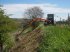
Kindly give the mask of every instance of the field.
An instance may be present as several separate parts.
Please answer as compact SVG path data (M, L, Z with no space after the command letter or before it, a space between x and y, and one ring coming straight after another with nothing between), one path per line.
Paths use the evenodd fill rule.
M43 28L44 32L44 35L43 40L40 46L40 51L43 52L70 52L70 27L66 25L65 26L61 25L62 26L57 25L55 26L47 26Z

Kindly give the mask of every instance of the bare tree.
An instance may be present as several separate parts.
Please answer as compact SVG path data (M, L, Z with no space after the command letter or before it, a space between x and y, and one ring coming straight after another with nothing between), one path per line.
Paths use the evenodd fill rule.
M43 17L43 12L40 7L34 7L30 8L25 11L25 16L26 14L27 18L31 19L33 18L37 18L41 17L39 18Z
M43 12L41 8L39 7L34 7L27 9L24 14L25 14L26 18L30 20L37 18L42 18L44 13ZM39 22L35 21L34 20L31 24L31 25L33 28L34 30L39 24ZM28 23L27 22L27 24L28 24Z

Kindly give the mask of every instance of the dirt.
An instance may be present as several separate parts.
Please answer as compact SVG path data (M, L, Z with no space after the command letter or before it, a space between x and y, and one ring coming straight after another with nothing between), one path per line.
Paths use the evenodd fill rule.
M40 43L42 39L42 34L43 36L41 29L42 28L38 28L29 33L23 36L19 36L18 38L19 42L18 40L17 43L8 51L11 52L37 52L37 48L38 48Z

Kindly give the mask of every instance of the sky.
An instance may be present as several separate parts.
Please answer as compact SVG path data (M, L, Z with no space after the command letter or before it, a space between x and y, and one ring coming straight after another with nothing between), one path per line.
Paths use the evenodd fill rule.
M63 21L63 19L66 20L68 15L69 12L70 14L70 0L0 0L0 5L3 5L3 9L7 9L4 11L8 14L13 14L13 15L9 17L14 18L23 18L24 17L24 13L26 9L36 6L40 7L43 11L44 13L44 17L42 18L46 18L47 16L47 14L55 14L55 20L60 20L60 17Z

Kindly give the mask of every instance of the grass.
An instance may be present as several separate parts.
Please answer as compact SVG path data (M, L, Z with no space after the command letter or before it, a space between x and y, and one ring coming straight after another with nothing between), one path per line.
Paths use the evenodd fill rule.
M41 51L42 52L70 52L70 27L68 26L49 26L42 28L44 29L44 33L43 42L42 42L40 47Z

